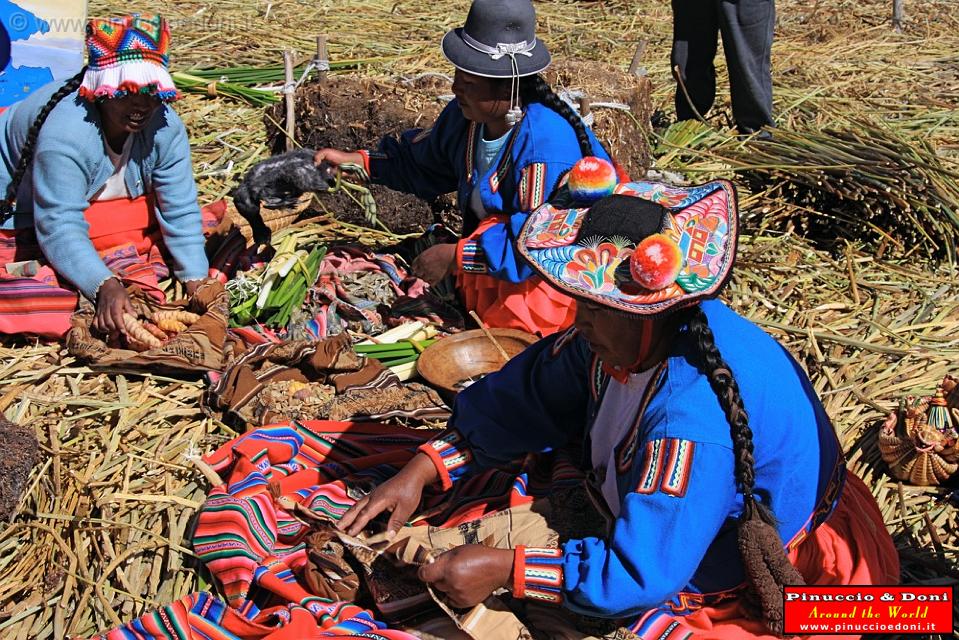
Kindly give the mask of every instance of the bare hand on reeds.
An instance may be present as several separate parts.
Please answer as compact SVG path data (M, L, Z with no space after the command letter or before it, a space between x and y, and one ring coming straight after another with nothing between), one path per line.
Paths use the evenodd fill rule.
M419 567L418 574L420 580L445 593L453 607L466 608L474 606L482 602L496 590L510 585L515 552L511 549L495 549L480 545L462 545L440 555L432 562Z
M380 485L371 493L358 501L346 512L337 525L338 529L354 537L362 532L369 522L387 510L391 514L387 527L387 536L392 537L405 525L420 503L424 488L438 479L438 472L432 460L426 454L418 453L392 478Z
M96 330L106 335L113 336L121 333L126 334L124 319L124 313L136 317L137 313L124 286L118 278L110 278L101 284L97 293L96 308L93 325Z
M413 274L431 285L435 285L452 272L456 262L456 251L457 245L452 243L435 245L423 251L413 262L412 266Z
M317 166L321 165L324 161L333 166L337 167L342 164L355 164L361 166L365 166L363 155L357 152L348 152L329 148L325 148L317 151L314 157L314 161Z

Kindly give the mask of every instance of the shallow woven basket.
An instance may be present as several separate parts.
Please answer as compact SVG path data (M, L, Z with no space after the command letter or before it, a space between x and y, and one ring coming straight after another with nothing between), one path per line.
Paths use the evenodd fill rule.
M417 370L422 377L435 386L448 394L454 395L464 388L463 383L468 380L475 381L485 375L499 370L505 363L500 353L482 330L477 329L459 333L441 339L426 349L417 360ZM511 358L539 339L534 336L521 330L494 328L489 330L499 344Z

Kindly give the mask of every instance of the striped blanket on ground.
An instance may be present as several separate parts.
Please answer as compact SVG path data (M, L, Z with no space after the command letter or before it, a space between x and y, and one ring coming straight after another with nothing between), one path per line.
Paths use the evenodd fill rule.
M304 587L309 560L307 541L313 527L298 512L306 508L315 516L337 520L358 499L377 484L394 475L435 432L373 423L313 421L262 427L231 441L204 459L227 482L212 489L199 514L192 546L220 585L223 601L204 594L193 595L100 637L109 640L142 640L220 638L295 640L318 637L413 638L374 619L374 614L350 603L337 603L319 598ZM576 485L583 477L561 453L532 457L513 469L491 471L462 482L448 494L430 493L424 496L423 511L414 524L452 527L500 509L529 504L535 497L549 493L551 487Z
M373 640L415 640L415 636L400 631L386 629L386 625L375 620L370 612L348 603L328 603L310 609L295 605L280 606L264 612L257 620L250 620L228 606L221 600L207 593L197 593L185 597L122 627L93 638L92 640L308 640L333 637L362 638Z

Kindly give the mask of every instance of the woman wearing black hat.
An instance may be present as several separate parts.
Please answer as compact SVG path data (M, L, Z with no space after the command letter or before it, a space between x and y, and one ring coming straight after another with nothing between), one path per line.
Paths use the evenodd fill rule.
M413 264L416 274L432 284L453 273L466 308L476 311L489 326L515 328L546 335L571 325L576 310L572 299L548 287L517 254L514 240L528 213L546 201L565 173L583 156L609 156L570 105L558 97L540 75L552 60L543 42L535 37L535 12L529 0L474 0L464 26L447 33L442 42L443 55L456 67L453 89L456 98L445 108L431 129L408 131L398 139L385 138L377 151L346 152L330 149L319 150L315 159L336 165L348 162L363 164L374 182L426 198L455 191L464 222L463 239L455 244L436 245L423 252Z

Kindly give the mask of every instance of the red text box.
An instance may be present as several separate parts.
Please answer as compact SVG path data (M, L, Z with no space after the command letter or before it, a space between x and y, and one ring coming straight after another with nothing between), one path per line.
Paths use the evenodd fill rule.
M785 635L894 633L899 634L951 634L953 630L953 608L954 594L951 586L936 587L916 586L831 586L793 586L784 588Z

